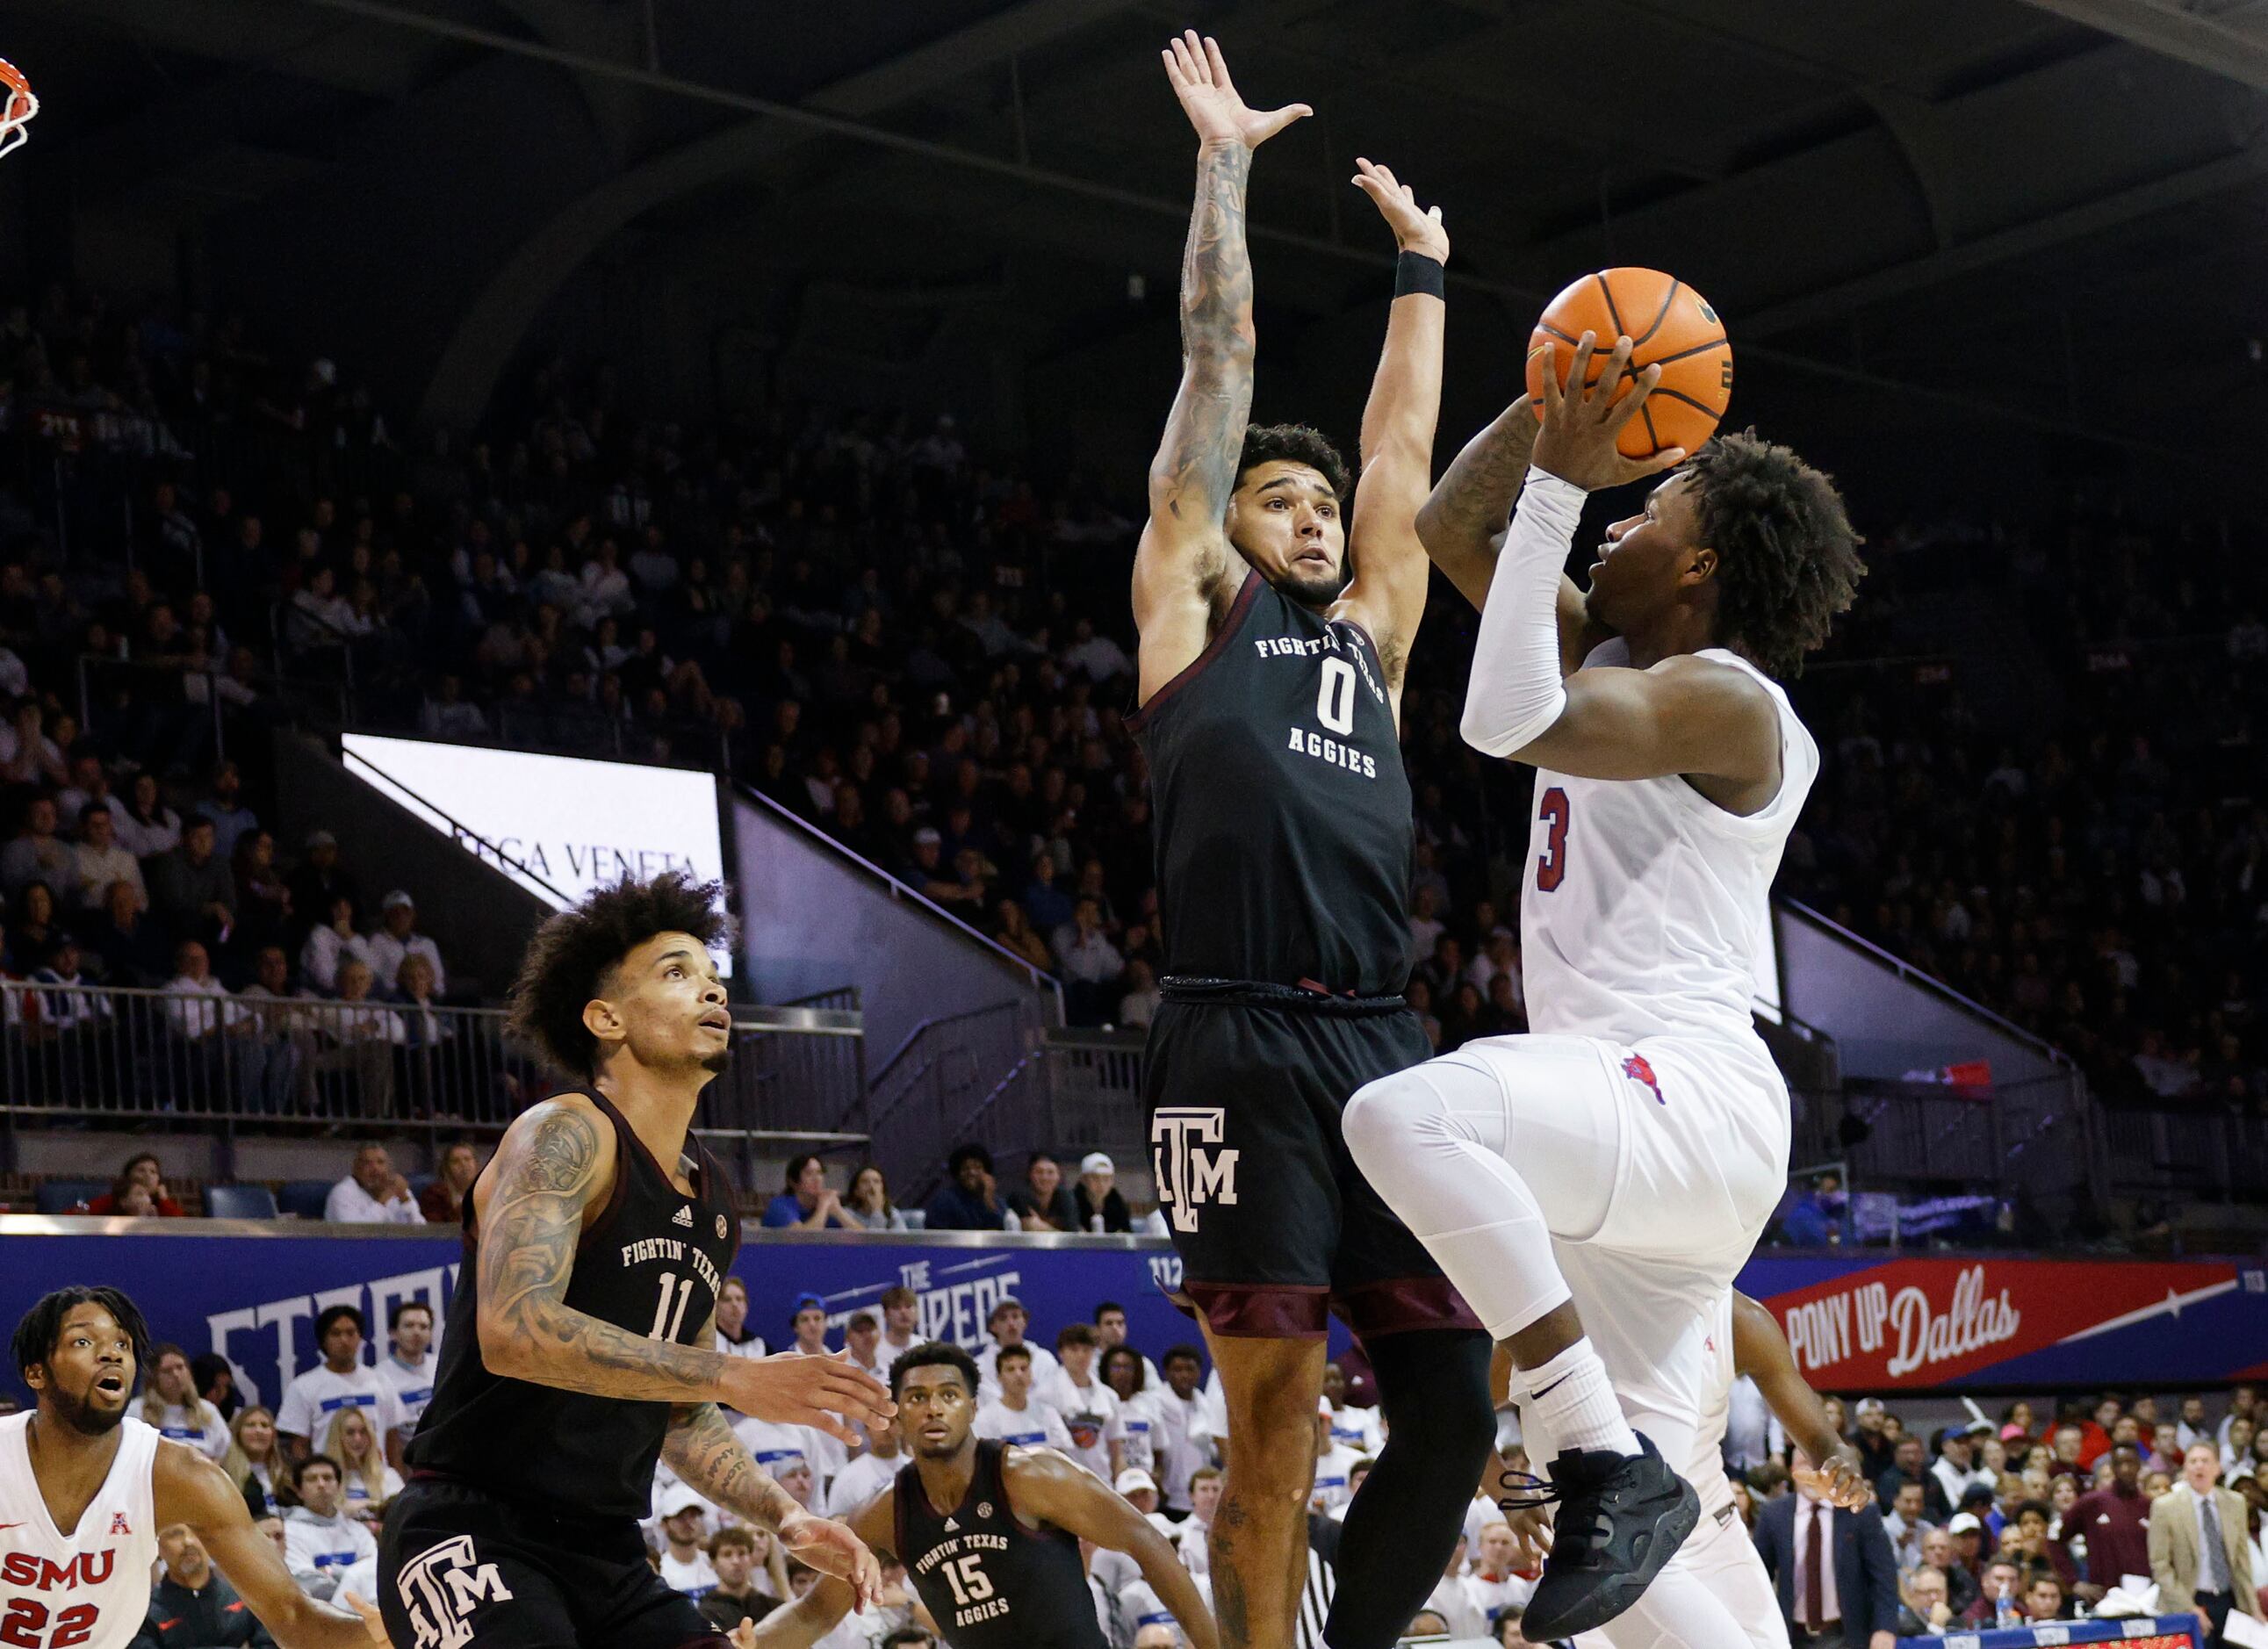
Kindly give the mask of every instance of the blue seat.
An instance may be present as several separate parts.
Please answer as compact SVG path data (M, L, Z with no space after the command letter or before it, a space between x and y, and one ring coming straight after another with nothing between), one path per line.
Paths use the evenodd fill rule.
M71 1213L84 1204L107 1194L110 1189L110 1182L99 1180L47 1180L39 1184L35 1191L35 1209L38 1213L51 1215Z
M278 1204L273 1192L263 1184L233 1185L209 1186L204 1194L204 1211L208 1218L271 1220L278 1217Z
M333 1182L322 1181L292 1181L282 1186L276 1195L277 1208L282 1214L313 1220L322 1220Z

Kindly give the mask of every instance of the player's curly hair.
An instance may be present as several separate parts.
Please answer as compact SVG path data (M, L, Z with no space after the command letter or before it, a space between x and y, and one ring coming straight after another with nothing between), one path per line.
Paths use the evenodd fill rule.
M65 1319L73 1307L92 1303L108 1312L130 1341L137 1372L148 1369L152 1360L151 1339L144 1318L132 1299L122 1291L104 1285L70 1285L50 1292L39 1299L19 1321L13 1332L11 1350L18 1374L26 1381L31 1366L46 1365L55 1353Z
M586 1080L596 1075L597 1042L583 1023L584 1007L610 987L613 972L630 952L660 933L682 931L711 946L727 931L719 886L673 870L645 880L626 880L588 895L582 902L548 919L534 935L507 1000L509 1034L532 1046L569 1076Z
M1752 430L1712 438L1687 465L1695 478L1701 541L1718 550L1719 638L1737 645L1773 677L1799 675L1805 656L1824 644L1835 616L1851 607L1866 568L1857 551L1863 540L1850 523L1840 495L1830 475L1807 464L1788 446L1764 440Z
M1352 477L1347 462L1331 440L1314 426L1291 423L1247 427L1237 469L1238 482L1254 466L1278 460L1308 465L1322 475L1342 503L1348 499Z

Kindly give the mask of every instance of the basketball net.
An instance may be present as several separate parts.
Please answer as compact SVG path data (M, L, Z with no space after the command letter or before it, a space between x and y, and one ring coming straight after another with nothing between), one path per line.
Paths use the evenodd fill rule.
M24 74L8 61L0 58L0 156L5 155L28 140L28 126L40 109L39 100Z

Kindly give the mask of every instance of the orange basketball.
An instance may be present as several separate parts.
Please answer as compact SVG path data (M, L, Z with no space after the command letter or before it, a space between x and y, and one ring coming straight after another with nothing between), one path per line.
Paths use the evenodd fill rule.
M1712 433L1727 408L1733 380L1732 352L1719 315L1699 293L1662 271L1626 266L1585 276L1560 292L1545 309L1531 337L1526 379L1532 405L1541 418L1544 366L1548 361L1557 379L1565 386L1576 347L1587 329L1596 337L1588 379L1594 385L1619 335L1633 340L1631 374L1657 363L1662 368L1660 384L1637 416L1622 429L1617 445L1629 457L1644 459L1671 445L1695 452Z

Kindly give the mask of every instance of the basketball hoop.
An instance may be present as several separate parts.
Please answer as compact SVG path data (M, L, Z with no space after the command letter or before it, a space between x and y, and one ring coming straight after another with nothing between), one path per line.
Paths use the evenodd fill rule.
M28 125L40 108L39 101L24 73L5 60L0 58L0 156L4 156L28 140Z

